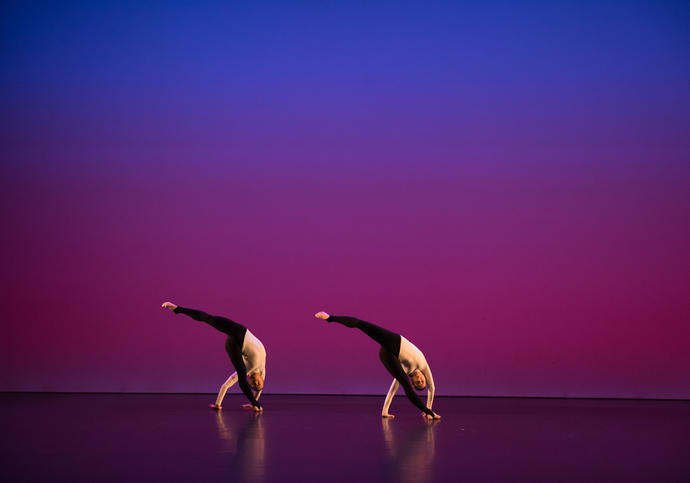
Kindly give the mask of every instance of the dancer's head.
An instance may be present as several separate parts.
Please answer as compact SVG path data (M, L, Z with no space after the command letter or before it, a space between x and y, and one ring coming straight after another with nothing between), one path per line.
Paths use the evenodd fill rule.
M416 370L409 376L412 384L415 388L420 391L426 389L426 380L422 372L418 370Z
M264 381L262 376L260 373L256 372L248 376L248 382L250 386L253 390L258 391L262 390L264 385Z

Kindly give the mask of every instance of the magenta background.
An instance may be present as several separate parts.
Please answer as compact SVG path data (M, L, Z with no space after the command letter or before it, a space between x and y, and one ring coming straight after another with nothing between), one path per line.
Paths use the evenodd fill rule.
M2 130L2 322L0 391L111 391L214 392L231 371L221 333L159 308L164 299L227 316L247 325L268 347L267 393L385 393L390 379L378 361L376 346L360 333L313 319L316 310L358 316L402 333L426 353L441 395L511 395L686 398L690 396L690 41L686 3L495 3L469 6L354 4L327 7L317 3L194 6L171 3L110 6L4 4L0 119Z

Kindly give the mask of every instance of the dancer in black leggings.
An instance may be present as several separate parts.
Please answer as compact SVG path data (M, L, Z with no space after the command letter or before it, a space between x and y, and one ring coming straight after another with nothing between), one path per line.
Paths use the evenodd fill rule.
M359 329L381 345L379 353L380 359L387 370L394 378L385 401L381 417L388 418L395 417L387 412L399 385L402 385L409 400L418 408L423 411L423 416L428 419L440 419L440 415L436 414L431 410L434 396L435 388L430 369L422 352L404 337L380 327L353 317L339 316L331 316L325 312L318 312L315 317L331 322L336 322L348 327ZM413 387L420 391L426 388L428 382L427 402L426 407L414 391Z
M162 307L170 309L176 314L181 313L186 315L195 320L204 322L227 335L225 347L236 372L229 377L221 387L215 404L209 406L215 409L222 409L221 403L228 389L237 382L250 403L242 407L252 407L255 412L259 412L263 410L258 400L264 385L265 373L266 352L262 343L244 326L224 317L213 316L199 310L184 308L170 302L163 302Z

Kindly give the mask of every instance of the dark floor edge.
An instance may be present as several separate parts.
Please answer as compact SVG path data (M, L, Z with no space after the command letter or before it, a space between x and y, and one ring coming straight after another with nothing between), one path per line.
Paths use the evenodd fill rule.
M533 399L556 400L591 400L634 401L663 401L690 402L690 399L678 398L636 398L614 397L575 397L553 396L487 396L465 395L460 396L454 395L436 395L434 399ZM112 392L90 391L0 391L0 395L5 394L34 394L57 395L116 395L120 396L131 395L202 395L216 396L217 393L165 392ZM381 397L381 394L348 394L304 393L264 393L263 395L273 396L322 397ZM241 396L241 394L228 394L228 396Z

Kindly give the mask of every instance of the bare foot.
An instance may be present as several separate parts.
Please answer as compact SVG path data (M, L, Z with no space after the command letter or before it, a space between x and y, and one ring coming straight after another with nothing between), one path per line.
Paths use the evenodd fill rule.
M323 311L321 311L317 313L316 312L315 317L321 319L326 320L329 318L329 314Z
M391 414L382 414L382 418L388 419L392 419L396 417L395 416Z
M171 310L174 310L178 307L174 303L167 301L162 304L162 305L163 308L167 308Z
M432 416L425 413L422 413L422 415L425 419L430 420L436 420L441 419L441 416L438 414L434 413L434 415Z
M215 404L209 404L209 407L215 410L221 410L222 408L223 407Z

